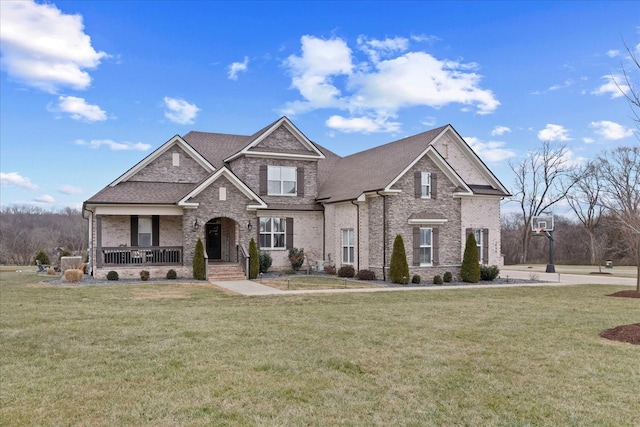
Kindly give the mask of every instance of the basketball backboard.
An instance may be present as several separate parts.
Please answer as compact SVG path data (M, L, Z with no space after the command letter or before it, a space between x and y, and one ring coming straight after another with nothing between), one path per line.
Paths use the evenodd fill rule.
M550 232L554 231L554 219L553 215L541 215L539 216L533 216L531 222L531 227L532 231L539 233L540 232Z

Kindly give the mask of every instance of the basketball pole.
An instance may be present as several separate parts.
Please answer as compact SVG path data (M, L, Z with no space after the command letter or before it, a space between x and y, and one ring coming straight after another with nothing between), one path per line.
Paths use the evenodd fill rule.
M555 273L554 258L554 246L553 231L545 231L549 240L549 261L546 267L546 272L549 273Z

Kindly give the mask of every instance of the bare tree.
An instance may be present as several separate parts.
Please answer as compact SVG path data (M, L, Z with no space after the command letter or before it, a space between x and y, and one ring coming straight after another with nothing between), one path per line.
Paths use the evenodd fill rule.
M566 198L568 192L575 183L575 178L570 175L571 168L567 161L568 150L565 145L544 141L539 149L529 152L526 158L520 163L516 165L510 163L511 170L515 173L515 186L510 200L518 203L523 219L521 263L528 262L528 250L531 238L531 226L532 217L548 212L554 205Z
M623 95L625 96L629 103L634 116L634 121L638 130L640 130L640 88L636 87L631 76L631 71L628 71L624 64L622 64L623 82L619 82L613 79L616 85ZM629 55L632 64L631 69L636 71L640 70L640 62L631 48L625 43L625 47Z
M602 178L603 188L601 202L616 225L621 231L621 242L631 258L635 261L637 268L637 291L640 292L640 146L633 147L619 147L600 156L598 169Z
M605 251L607 238L602 234L601 219L602 221L604 207L601 203L602 191L602 180L597 166L594 162L590 162L571 173L573 179L575 184L571 191L567 195L567 202L572 209L578 220L582 225L589 238L590 254L591 265L598 265L601 272L601 266Z

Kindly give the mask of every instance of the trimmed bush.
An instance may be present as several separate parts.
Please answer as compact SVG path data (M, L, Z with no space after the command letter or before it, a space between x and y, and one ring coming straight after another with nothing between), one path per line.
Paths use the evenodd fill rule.
M166 277L166 279L170 280L174 280L177 279L177 273L175 270L171 269L167 272Z
M439 285L443 284L443 280L441 276L439 275L435 275L433 279L433 283Z
M195 248L193 261L192 265L193 267L193 275L194 279L199 280L205 280L206 274L206 269L204 257L204 247L201 239L198 238Z
M119 280L119 276L117 272L115 271L109 271L106 276L107 280L111 281L115 281Z
M347 277L351 278L355 276L355 270L353 266L351 265L344 265L339 268L337 273L338 277Z
M249 279L256 279L260 271L260 261L256 242L252 237L249 243Z
M336 267L332 265L325 265L324 270L324 271L326 274L335 275L336 273Z
M143 270L139 273L142 281L146 281L150 278L150 274L149 271Z
M451 272L448 272L448 271L444 273L443 277L443 281L447 283L453 282L452 281L453 277Z
M299 249L297 248L290 248L288 257L290 262L293 270L297 272L301 267L303 265L305 256L303 247Z
M359 270L356 277L359 280L376 280L376 278L375 274L372 270L364 269L363 270Z
M475 238L474 233L470 233L467 238L465 248L461 270L461 278L464 282L473 283L477 283L480 279L480 265L478 261L479 254L478 253L477 243Z
M84 274L81 270L77 269L67 269L64 273L64 277L65 281L70 282L78 282L82 280L84 275Z
M43 250L39 250L41 251L38 251L35 257L35 260L39 260L42 264L51 264L50 261L50 259L46 252L43 251Z
M416 284L420 284L421 280L421 276L416 274L412 276L411 283Z
M47 270L47 275L55 275L56 272L54 268L53 267L49 267Z
M492 281L496 278L497 278L500 272L499 268L495 265L491 266L482 266L480 270L480 274L481 280L486 281Z
M391 257L389 277L392 283L405 284L409 279L409 269L406 257L406 253L404 243L401 235L398 234L395 238Z
M262 273L266 273L271 266L272 264L272 258L269 252L264 251L260 251L259 253L260 271Z

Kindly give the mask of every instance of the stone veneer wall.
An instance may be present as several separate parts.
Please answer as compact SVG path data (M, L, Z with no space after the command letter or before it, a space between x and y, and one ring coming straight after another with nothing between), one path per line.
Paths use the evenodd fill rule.
M465 232L467 228L480 229L489 229L489 245L488 243L489 252L488 265L504 266L504 258L501 249L500 198L494 197L489 197L475 196L472 198L466 198L462 199L462 223L461 232L462 236L461 245L461 253L463 253L466 240Z
M133 181L162 182L190 183L197 183L209 175L209 173L178 146L174 145L128 180ZM179 166L173 166L173 153L179 153Z

